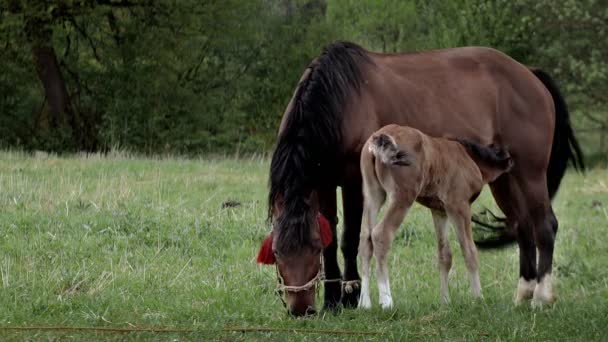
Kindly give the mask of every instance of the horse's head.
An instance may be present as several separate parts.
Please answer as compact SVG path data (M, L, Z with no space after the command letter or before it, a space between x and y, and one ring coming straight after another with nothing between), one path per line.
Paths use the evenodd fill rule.
M332 242L332 233L330 225L326 218L316 211L311 210L301 215L291 215L287 211L274 209L272 214L273 224L272 233L264 240L257 259L258 263L273 264L277 267L278 288L286 306L290 313L296 316L311 314L315 313L315 298L316 286L323 277L323 265L322 261L323 249Z

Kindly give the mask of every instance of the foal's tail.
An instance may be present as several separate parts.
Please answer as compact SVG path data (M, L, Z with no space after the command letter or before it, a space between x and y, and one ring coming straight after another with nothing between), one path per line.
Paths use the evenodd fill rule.
M370 152L383 163L387 165L408 166L413 164L413 159L407 152L400 150L393 138L386 134L380 134L374 136L369 147Z

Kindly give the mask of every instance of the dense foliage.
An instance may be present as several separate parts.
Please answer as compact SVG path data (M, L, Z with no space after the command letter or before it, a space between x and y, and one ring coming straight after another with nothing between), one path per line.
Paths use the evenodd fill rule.
M339 39L353 40L371 50L393 52L468 45L482 45L496 47L523 62L545 68L558 80L574 113L573 119L588 153L604 150L603 134L608 126L607 104L608 84L608 3L604 0L424 0L226 0L222 1L204 0L157 1L146 0L2 0L0 6L0 146L58 151L124 149L148 153L198 153L206 151L264 151L270 148L283 111L304 68L326 43Z

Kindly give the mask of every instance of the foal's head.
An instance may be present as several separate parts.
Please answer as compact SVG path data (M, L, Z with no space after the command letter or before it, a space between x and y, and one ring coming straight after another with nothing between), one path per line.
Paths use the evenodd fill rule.
M301 203L287 207L280 201L272 210L272 232L264 241L258 256L259 263L276 265L278 283L278 288L286 306L291 314L298 316L316 313L314 306L315 302L316 284L323 279L323 268L322 257L323 249L332 242L332 234L330 224L318 211L307 203Z

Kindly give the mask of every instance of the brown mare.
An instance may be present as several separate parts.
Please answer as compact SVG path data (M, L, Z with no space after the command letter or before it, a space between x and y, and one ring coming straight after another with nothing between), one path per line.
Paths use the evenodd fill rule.
M323 254L325 279L325 308L331 309L341 304L352 307L357 305L359 296L357 258L363 204L362 185L359 161L362 146L373 132L390 123L414 127L431 136L452 136L486 145L507 146L515 163L513 169L490 184L495 200L506 216L507 229L503 241L517 240L520 252L520 277L517 294L517 302L533 297L540 303L552 303L551 270L557 223L549 200L555 194L570 158L582 168L582 157L570 125L566 105L552 79L541 70L531 69L496 50L479 47L467 47L408 54L381 54L369 52L352 43L338 42L328 46L306 69L283 116L270 169L269 217L272 222L272 249L275 254L278 272L286 285L298 287L318 276ZM335 237L337 221L336 191L338 186L342 188L344 229L341 246L345 264L343 274L337 264L337 239L323 249L316 217L321 212L330 222ZM314 311L315 287L286 292L288 310L297 316ZM337 278L347 283L343 287Z
M376 260L376 270L379 293L379 302L383 309L392 308L393 304L389 281L387 256L396 232L415 200L431 209L437 237L441 298L443 303L449 302L448 275L452 265L452 256L448 239L448 219L454 226L469 274L473 296L481 298L477 251L472 237L470 204L476 199L485 184L494 180L513 166L508 152L495 146L487 147L470 142L430 137L416 129L392 124L384 127L372 135L363 147L360 161L363 184L364 201L363 222L360 238L359 252L361 256L362 276L359 308L371 308L370 291L370 272L372 255ZM377 216L385 201L389 201L382 221L377 222Z

